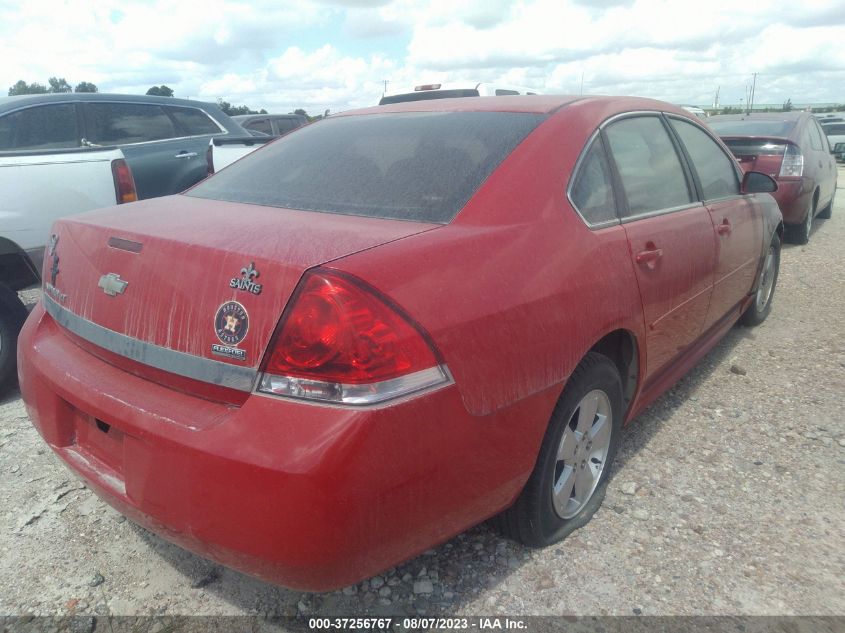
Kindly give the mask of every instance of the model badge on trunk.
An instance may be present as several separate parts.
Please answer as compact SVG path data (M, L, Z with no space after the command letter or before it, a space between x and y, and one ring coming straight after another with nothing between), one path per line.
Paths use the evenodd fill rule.
M56 249L59 240L59 236L54 233L51 237L49 254L52 256L52 265L50 270L51 276L51 285L55 286L57 275L59 271L59 258Z
M241 268L241 278L234 277L230 281L230 287L234 289L244 290L256 295L260 294L262 290L262 285L254 282L253 279L259 277L260 273L255 267L254 262L251 262L248 267Z
M98 283L98 287L102 288L105 293L110 296L115 296L118 294L123 294L128 284L128 282L121 280L119 274L109 273L102 276Z
M55 287L56 279L59 272L59 257L56 250L59 239L59 235L53 234L51 237L48 254L52 257L50 272L51 277L49 282L44 281L45 291L58 302L63 303L67 300L67 295Z
M217 344L212 344L212 353L236 360L242 361L246 361L246 351L238 348L230 347Z
M222 304L215 315L215 328L216 334L220 341L225 344L231 346L237 346L246 336L248 331L249 323L248 315L244 307L240 303L233 301Z

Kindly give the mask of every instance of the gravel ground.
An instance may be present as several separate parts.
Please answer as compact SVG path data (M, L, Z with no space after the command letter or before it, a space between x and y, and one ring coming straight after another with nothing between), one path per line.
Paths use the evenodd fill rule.
M188 553L139 528L102 503L55 458L33 430L17 393L0 404L0 615L267 614L271 615L450 614L663 615L712 614L845 615L845 271L845 193L840 192L832 220L818 220L808 247L785 246L774 309L766 323L752 330L737 327L687 376L628 427L604 505L588 525L557 546L532 551L503 538L484 524L378 577L330 594L303 594L264 584Z

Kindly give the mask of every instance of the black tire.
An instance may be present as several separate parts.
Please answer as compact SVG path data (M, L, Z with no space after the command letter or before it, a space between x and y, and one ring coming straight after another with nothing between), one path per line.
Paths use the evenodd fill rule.
M821 219L830 219L832 215L832 206L833 208L836 193L835 189L834 192L828 205L818 213L817 217Z
M575 370L555 408L541 446L535 466L522 492L513 505L497 517L495 522L506 536L532 547L542 547L559 541L589 521L604 499L608 478L621 436L623 409L622 383L616 365L606 356L590 352ZM605 394L610 413L610 438L597 481L591 493L585 496L586 501L570 518L562 518L555 508L553 489L555 478L563 479L560 469L564 461L557 459L564 431L574 432L582 399L597 390ZM592 424L597 426L601 416L594 415ZM578 468L576 460L575 473Z
M16 351L18 334L28 314L27 310L16 293L3 284L0 284L0 395L4 394L16 383L17 375L16 363L17 357Z
M775 234L769 247L764 264L764 268L761 272L761 279L752 302L740 318L741 325L754 326L761 324L767 317L771 310L779 272L779 268L781 248L781 239ZM772 268L767 271L768 258L771 254L772 260ZM770 281L770 286L767 290L766 285Z
M815 213L817 201L817 197L814 195L804 221L799 226L786 226L786 237L790 243L801 245L806 245L809 240L812 228L812 224Z

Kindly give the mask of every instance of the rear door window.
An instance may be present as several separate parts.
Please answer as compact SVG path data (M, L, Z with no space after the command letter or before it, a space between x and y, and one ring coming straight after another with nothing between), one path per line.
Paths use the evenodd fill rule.
M305 127L242 159L190 190L190 196L304 210L439 223L450 222L495 168L546 116L537 114L498 112L411 112L329 118Z
M806 132L809 139L810 146L817 151L822 151L822 144L821 135L814 121L808 119Z
M252 120L243 125L247 129L254 130L269 135L273 135L272 127L269 119L265 118L263 119Z
M693 199L681 162L667 130L658 116L639 116L614 122L605 129L610 151L620 176L627 201L627 215L638 215L670 208L688 205Z
M830 147L826 136L820 126L816 120L811 120L811 125L814 134L818 137L818 141L820 146L820 150L829 153L830 151Z
M570 192L570 197L572 202L587 223L593 226L605 224L617 220L615 200L612 188L612 181L609 167L601 139L597 137L591 145L581 161Z
M300 126L300 122L296 119L284 118L274 120L277 130L277 134L282 135Z
M173 138L182 135L176 128L161 106L150 104L116 103L85 103L85 113L87 140L100 145L121 144L129 144Z
M79 147L81 136L79 132L76 110L74 104L54 104L30 107L10 113L0 118L0 150L27 150L72 148Z
M693 124L680 119L670 118L670 123L678 134L690 157L702 188L704 199L709 200L731 196L738 195L740 191L740 184L734 162L708 134Z
M221 133L221 129L209 116L209 115L200 109L187 107L166 106L166 111L176 120L178 124L187 135L196 136Z

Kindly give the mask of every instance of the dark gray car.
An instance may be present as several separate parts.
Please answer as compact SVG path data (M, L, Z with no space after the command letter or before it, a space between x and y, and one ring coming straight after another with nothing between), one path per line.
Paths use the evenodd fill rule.
M228 134L244 136L249 134L214 104L198 101L153 96L88 93L68 93L17 96L0 98L0 151L45 150L89 146L120 146L133 174L139 199L149 198L181 192L207 176L206 154L211 138Z

